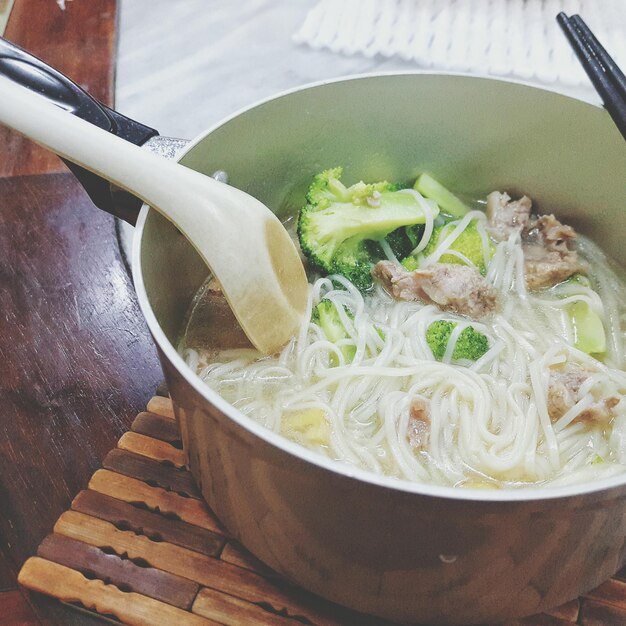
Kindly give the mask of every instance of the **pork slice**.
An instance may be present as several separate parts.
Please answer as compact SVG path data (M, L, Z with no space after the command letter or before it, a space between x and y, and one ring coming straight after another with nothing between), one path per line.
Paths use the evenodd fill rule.
M563 224L552 215L543 215L529 222L524 232L524 241L523 245L526 282L527 288L532 291L551 287L577 273L585 273L587 269L585 264L580 260L576 251L569 248L568 243L576 237L576 232L571 226Z
M551 287L567 279L577 273L585 273L587 269L585 264L580 260L576 251L566 250L562 251L536 243L523 243L523 247L526 286L530 291L534 291Z
M515 232L520 233L527 228L530 218L532 203L529 197L524 196L517 200L512 200L508 194L495 191L487 195L487 201L486 212L489 224L488 229L492 237L499 241L508 239L511 234Z
M407 430L407 439L412 449L416 451L426 450L428 446L431 425L430 418L429 407L427 401L421 398L413 398L409 410L409 418Z
M420 301L437 305L443 310L449 310L476 319L484 317L493 311L496 305L496 292L474 267L452 264L434 264L426 268L409 272L397 264L389 261L381 261L374 266L372 273L375 278L381 280L386 290L397 299L407 301Z
M529 223L524 233L525 239L530 243L542 244L547 249L565 253L570 252L568 246L568 242L576 237L576 232L571 226L563 224L551 214L541 216Z
M582 367L572 365L560 370L553 370L550 375L547 402L549 415L552 421L556 421L561 417L578 402L582 399L580 388L592 373ZM607 423L613 416L613 409L621 400L616 396L610 396L594 403L577 417L576 421Z
M582 385L589 376L589 372L579 367L569 367L562 371L551 371L549 381L547 402L548 408L548 413L551 419L555 421L580 400L579 390Z
M372 269L372 277L381 281L386 291L396 299L406 301L421 301L426 298L419 286L419 282L414 279L413 272L409 272L400 265L391 261L379 261Z

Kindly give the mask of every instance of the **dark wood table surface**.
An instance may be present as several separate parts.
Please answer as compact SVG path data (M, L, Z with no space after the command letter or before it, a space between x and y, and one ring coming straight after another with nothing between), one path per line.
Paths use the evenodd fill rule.
M37 595L27 593L17 588L16 573L79 491L153 393L161 377L158 361L120 252L113 217L98 211L59 159L4 129L0 133L0 624L95 624L101 622ZM53 0L16 0L5 36L53 64L107 104L112 104L116 39L116 0L72 0L63 12Z

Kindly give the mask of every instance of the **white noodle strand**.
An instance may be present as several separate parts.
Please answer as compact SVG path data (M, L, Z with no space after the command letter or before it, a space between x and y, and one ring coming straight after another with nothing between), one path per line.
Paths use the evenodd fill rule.
M482 213L473 211L444 229L441 243L426 261L437 261L473 219L477 221L487 264L486 280L498 291L499 309L490 319L475 322L421 303L395 301L378 285L365 297L346 279L340 276L321 277L310 285L306 320L295 339L278 355L261 358L255 350L227 350L215 353L181 345L181 355L198 376L246 415L334 459L382 474L418 481L454 485L465 482L514 487L537 483L566 484L566 471L587 479L612 474L607 462L626 464L626 401L618 404L615 431L607 424L586 423L577 418L603 397L626 394L624 342L626 327L626 290L597 246L581 237L579 252L590 264L594 287L570 282L537 294L526 292L523 253L518 233L497 244L492 259ZM605 320L610 346L604 363L574 348L568 306L584 301ZM589 377L579 389L579 400L556 421L550 419L548 392L551 372L572 363L589 371ZM488 336L490 348L477 362L454 362L452 357L459 336L469 325ZM310 320L311 311L323 298L332 302L348 337L333 344L318 324ZM409 439L411 401L419 397L427 403L430 423L427 442L415 450ZM441 362L435 359L425 337L430 323L443 319L456 322ZM293 414L308 411L322 416L313 440L308 440L306 430L290 435ZM406 190L417 198L426 215L425 231L415 251L423 250L433 230L433 210L418 193ZM384 253L393 258L390 248L383 246Z

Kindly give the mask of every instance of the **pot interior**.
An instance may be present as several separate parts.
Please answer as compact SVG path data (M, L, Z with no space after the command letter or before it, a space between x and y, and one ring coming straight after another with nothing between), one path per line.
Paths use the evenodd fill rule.
M229 174L229 183L259 198L280 217L295 213L302 204L307 184L316 172L342 164L346 184L360 180L410 181L425 170L455 191L473 197L482 197L494 189L529 195L542 212L553 212L599 243L618 263L626 264L626 249L622 239L626 229L625 194L626 152L622 139L604 109L548 91L506 81L454 75L409 74L362 77L312 86L266 101L229 119L193 143L180 162L207 175L221 168ZM154 211L149 211L143 230L140 250L143 279L151 308L169 341L176 346L190 300L207 277L207 269L186 239L171 224Z

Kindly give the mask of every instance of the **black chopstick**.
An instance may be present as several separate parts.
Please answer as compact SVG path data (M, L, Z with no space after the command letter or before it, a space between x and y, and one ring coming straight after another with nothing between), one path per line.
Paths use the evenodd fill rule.
M579 15L570 18L562 11L557 17L558 22L587 74L604 103L605 107L624 138L626 139L626 78L621 70L599 42Z
M626 77L622 71L600 43L584 21L579 15L572 15L571 20L576 28L586 40L593 47L594 53L597 58L606 71L610 73L614 83L625 100L626 98Z

